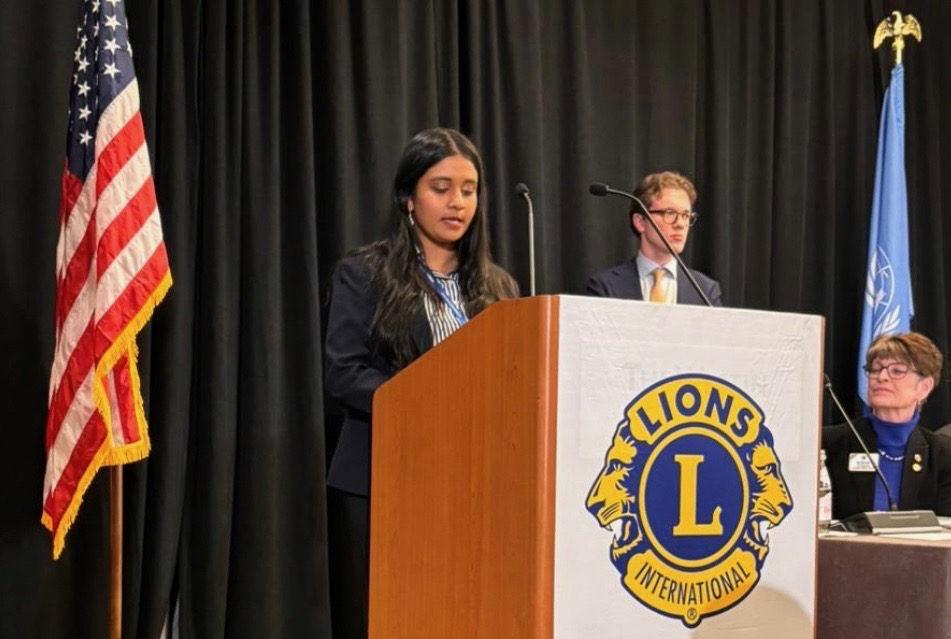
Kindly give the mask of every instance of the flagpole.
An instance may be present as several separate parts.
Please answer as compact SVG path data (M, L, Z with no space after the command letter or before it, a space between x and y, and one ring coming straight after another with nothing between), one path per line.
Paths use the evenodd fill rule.
M110 466L110 606L109 639L121 639L122 629L122 556L123 534L123 469L121 465Z
M907 186L905 171L905 145L904 72L902 57L906 37L920 42L922 38L921 26L915 17L895 11L878 24L873 39L873 48L877 49L890 38L895 59L888 86L884 92L880 124L870 223L865 291L860 328L857 374L858 395L867 409L867 377L863 368L867 351L873 341L879 336L910 331L914 308L912 292L909 247Z

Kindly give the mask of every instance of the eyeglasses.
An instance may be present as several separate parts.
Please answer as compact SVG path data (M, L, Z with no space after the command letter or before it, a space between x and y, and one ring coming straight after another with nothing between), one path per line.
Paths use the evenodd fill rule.
M677 211L673 209L669 209L659 210L651 209L648 211L652 214L661 216L665 223L669 224L673 224L678 220L685 223L689 226L693 226L696 222L698 218L698 213L691 211Z
M863 369L868 377L876 377L880 374L882 370L887 370L889 378L897 380L904 377L909 372L918 372L906 364L896 362L885 366L878 364L874 364L870 366L866 365Z

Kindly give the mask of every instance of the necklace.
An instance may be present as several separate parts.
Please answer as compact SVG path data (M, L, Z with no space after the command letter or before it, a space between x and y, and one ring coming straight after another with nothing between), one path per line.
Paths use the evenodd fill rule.
M889 461L896 462L902 462L904 458L904 455L898 456L892 456L888 454L883 450L879 448L878 453L885 459Z

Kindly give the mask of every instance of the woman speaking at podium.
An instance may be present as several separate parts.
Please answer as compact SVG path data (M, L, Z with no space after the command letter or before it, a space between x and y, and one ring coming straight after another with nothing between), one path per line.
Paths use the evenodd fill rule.
M868 403L872 414L856 421L855 425L873 456L877 455L879 465L899 510L932 510L940 516L951 516L951 439L935 434L920 423L920 408L940 380L943 356L932 341L917 332L878 337L868 348L864 369L868 377ZM889 511L889 503L884 487L862 452L862 448L846 423L823 429L822 442L833 487L833 518L842 519L864 511Z
M490 258L483 164L474 143L458 131L436 127L418 133L405 147L394 179L390 227L384 239L357 249L339 261L333 279L325 348L327 393L342 404L345 414L341 432L328 472L331 549L331 592L334 638L367 636L370 460L371 436L370 415L374 391L384 382L495 301L519 296L515 280ZM450 380L445 388L433 388L434 393L452 392L452 385L466 380Z

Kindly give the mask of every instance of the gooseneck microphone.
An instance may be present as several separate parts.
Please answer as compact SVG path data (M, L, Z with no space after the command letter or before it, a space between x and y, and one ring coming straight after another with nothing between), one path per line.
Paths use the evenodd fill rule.
M859 443L862 449L877 475L884 489L890 511L897 511L897 505L894 499L889 486L878 464L873 458L866 443L858 431L853 422L843 407L833 389L830 377L824 373L825 388L835 404L839 412L845 420L853 434Z
M605 183L596 182L589 185L589 191L592 195L603 197L610 194L627 198L636 204L645 218L660 238L667 249L677 262L679 267L685 275L693 288L707 307L714 307L705 293L701 288L690 270L677 252L676 253L665 235L661 230L647 208L639 198L627 192L614 189Z
M529 271L530 281L530 295L534 297L536 293L535 278L535 253L534 222L533 205L528 188L523 182L519 182L515 188L516 195L523 197L527 201L528 219Z

